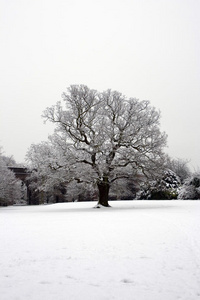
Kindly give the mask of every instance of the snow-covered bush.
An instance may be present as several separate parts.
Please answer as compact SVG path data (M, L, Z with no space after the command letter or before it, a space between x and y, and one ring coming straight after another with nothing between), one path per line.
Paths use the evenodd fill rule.
M137 199L156 199L154 200L163 199L177 199L178 193L179 188L181 183L180 179L174 172L169 169L165 170L163 175L161 179L150 181L144 184L143 185L142 189L137 193Z
M182 199L185 200L189 199L193 200L200 199L200 173L196 174L195 174L191 177L187 179L181 188L178 194L178 199Z

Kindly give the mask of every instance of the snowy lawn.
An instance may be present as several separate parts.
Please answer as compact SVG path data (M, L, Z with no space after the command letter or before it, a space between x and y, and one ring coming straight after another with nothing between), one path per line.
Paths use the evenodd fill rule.
M95 203L91 202L83 203L68 203L38 206L10 207L0 208L0 300L7 300L86 300L107 299L130 300L172 300L176 299L193 300L200 300L200 201L118 201L110 202L113 208L93 209Z

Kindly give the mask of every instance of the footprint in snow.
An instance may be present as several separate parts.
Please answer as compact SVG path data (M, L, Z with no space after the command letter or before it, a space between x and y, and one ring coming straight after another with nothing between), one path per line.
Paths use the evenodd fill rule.
M38 283L42 284L51 284L51 282L45 281L42 281Z
M133 284L135 282L129 279L122 279L121 282L128 284Z

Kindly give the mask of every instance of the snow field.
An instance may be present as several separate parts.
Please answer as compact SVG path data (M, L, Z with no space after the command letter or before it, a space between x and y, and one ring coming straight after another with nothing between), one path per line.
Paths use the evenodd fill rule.
M45 298L49 300L83 299L100 300L108 299L155 300L200 300L200 241L199 237L200 227L200 201L111 201L112 208L93 209L94 203L90 202L80 203L67 203L39 206L19 206L0 208L0 300L41 300Z

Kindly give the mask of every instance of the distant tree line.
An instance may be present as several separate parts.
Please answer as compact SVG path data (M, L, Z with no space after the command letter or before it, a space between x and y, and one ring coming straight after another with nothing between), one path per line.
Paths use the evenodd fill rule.
M160 131L160 114L155 108L151 106L149 101L140 101L135 98L128 98L116 91L109 90L102 92L90 89L84 85L71 85L62 96L62 100L55 105L46 109L43 115L44 119L55 124L55 132L47 140L40 143L31 145L27 153L27 161L32 171L29 179L33 190L38 193L40 199L38 203L49 203L69 201L81 201L94 200L98 201L97 207L109 206L109 200L120 199L183 199L200 199L200 182L198 174L192 175L188 167L188 161L179 159L172 159L164 153L164 149L166 145L166 134ZM14 195L6 194L3 182L9 179L6 159L1 155L1 167L0 171L2 186L0 193L1 205L8 201L8 204L12 204ZM15 196L17 202L19 188L19 184L12 175L13 190L18 190Z

